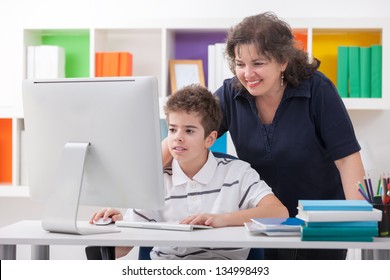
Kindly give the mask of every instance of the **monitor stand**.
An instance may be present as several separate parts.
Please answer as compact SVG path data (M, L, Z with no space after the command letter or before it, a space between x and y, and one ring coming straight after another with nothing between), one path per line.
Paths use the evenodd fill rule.
M117 228L109 226L105 227L88 224L87 223L83 226L78 225L77 220L82 184L84 170L85 160L88 148L90 144L88 143L66 143L64 148L59 167L59 171L57 176L57 180L52 193L47 202L46 207L42 221L42 227L46 230L52 232L78 234L92 234L116 232L121 232Z

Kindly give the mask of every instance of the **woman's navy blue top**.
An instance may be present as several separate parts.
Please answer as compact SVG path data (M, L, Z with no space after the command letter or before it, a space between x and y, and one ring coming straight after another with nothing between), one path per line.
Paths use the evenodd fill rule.
M289 210L291 216L296 216L298 200L303 199L345 199L339 172L335 165L334 161L343 158L360 150L349 115L334 85L325 75L317 71L310 79L304 80L297 88L287 85L282 99L271 124L264 125L259 118L254 98L244 89L238 89L235 85L237 81L235 78L225 80L222 86L215 93L219 99L223 114L223 119L219 132L219 137L229 130L239 158L250 163L253 168L257 170L261 177L272 189L275 194Z

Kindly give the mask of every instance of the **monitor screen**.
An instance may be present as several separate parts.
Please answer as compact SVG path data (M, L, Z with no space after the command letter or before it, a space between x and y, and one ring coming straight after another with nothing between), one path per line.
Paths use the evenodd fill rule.
M77 218L78 205L89 205L107 207L156 209L162 207L164 202L163 172L161 152L160 124L157 83L156 77L139 77L93 78L77 78L50 80L23 80L23 96L24 116L26 135L27 163L30 193L31 198L48 204L43 219L43 227L49 231L72 232L65 223L74 224ZM80 233L77 227L75 233Z

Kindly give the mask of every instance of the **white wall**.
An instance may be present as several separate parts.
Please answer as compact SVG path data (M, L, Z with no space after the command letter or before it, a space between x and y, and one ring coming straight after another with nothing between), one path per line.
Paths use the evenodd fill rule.
M23 76L21 67L22 63L22 28L37 28L50 26L54 28L64 28L117 27L123 27L131 20L135 19L147 22L148 20L167 19L173 21L194 18L200 21L204 18L235 18L240 19L246 16L269 10L276 12L279 16L287 18L335 18L356 17L373 18L389 17L390 4L389 0L331 0L323 1L301 0L290 1L282 0L227 0L221 1L199 0L190 1L176 0L139 0L135 1L127 0L69 0L65 1L45 0L20 0L6 1L2 0L0 4L0 18L2 19L0 53L0 108L6 106L20 106L20 80ZM370 151L370 160L369 169L385 167L385 171L390 171L390 133L388 127L390 119L390 111L351 111L350 113L359 139L364 142L364 148L368 147ZM0 198L0 227L24 219L39 219L43 208L27 198ZM52 258L61 259L84 259L83 248L55 246L52 251ZM28 250L22 246L21 258L29 258ZM84 209L81 216L88 217L90 212Z

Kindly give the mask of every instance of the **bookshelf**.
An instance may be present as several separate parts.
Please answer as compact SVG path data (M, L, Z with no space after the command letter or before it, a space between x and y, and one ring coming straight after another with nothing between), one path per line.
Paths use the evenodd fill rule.
M26 78L26 49L28 45L52 44L64 47L66 51L66 77L93 77L95 73L95 52L130 52L133 56L133 75L153 75L158 78L161 104L170 93L168 64L170 59L201 59L203 63L205 78L207 85L208 62L207 45L224 42L228 29L242 19L234 18L221 18L200 20L179 18L175 20L151 20L147 21L138 19L131 20L127 19L126 23L114 24L106 22L99 26L86 28L41 26L39 28L28 26L22 29L22 35L19 42L22 58L20 68L21 76ZM390 75L390 68L386 62L389 58L390 48L390 23L388 19L374 18L352 18L348 19L336 18L286 18L293 29L296 38L309 53L322 61L320 69L336 84L337 70L337 45L350 45L367 46L380 43L383 47L382 66L382 78ZM0 188L7 186L21 186L22 174L21 136L24 128L22 106L16 102L15 108L8 113L0 106L0 135L7 140L8 146L0 147L0 164L6 166L4 173L0 177ZM390 109L390 88L383 80L382 85L382 98L345 98L344 101L348 110L379 110ZM14 100L21 100L20 87L14 86L18 89L6 94L16 95ZM4 195L0 192L0 197Z

